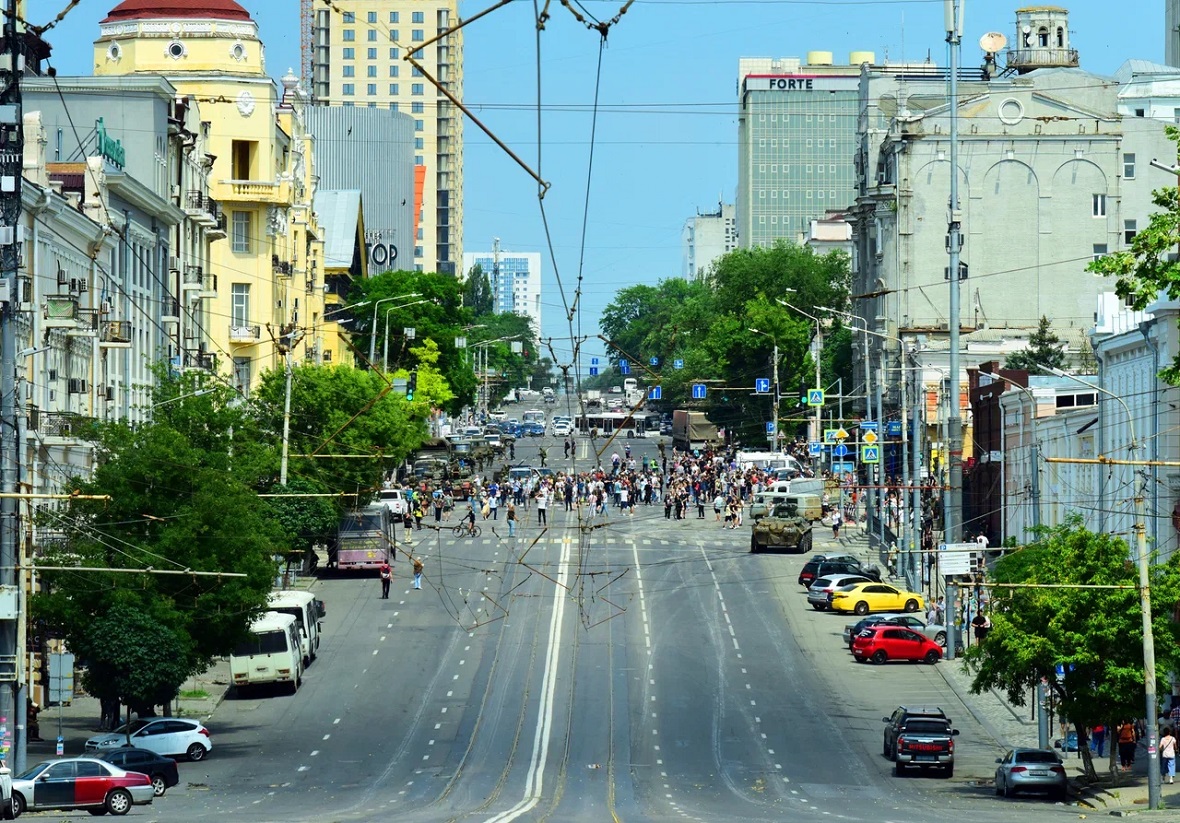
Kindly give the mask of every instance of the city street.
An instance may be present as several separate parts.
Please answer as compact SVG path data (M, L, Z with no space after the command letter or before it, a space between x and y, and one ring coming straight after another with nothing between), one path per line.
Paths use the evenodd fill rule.
M414 532L412 550L425 560L426 588L412 591L405 558L399 558L391 600L380 601L377 579L327 578L314 588L329 608L323 647L298 694L226 699L208 721L216 746L206 762L181 764L182 783L140 816L193 820L455 820L506 821L791 820L836 815L848 820L944 820L952 809L978 820L1010 820L1034 808L1041 818L1077 812L1039 799L1004 802L976 782L990 777L999 750L933 666L857 666L839 641L845 618L810 610L795 579L805 557L748 554L748 527L727 532L713 518L666 521L661 505L583 522L554 503L547 532L537 527L535 509L526 510L520 535L510 541L504 522L485 521L480 539L456 540L447 530ZM960 730L956 775L895 778L881 751L882 717L902 702L942 705ZM520 442L516 462L528 462L537 442ZM634 441L636 459L654 450L654 441ZM817 550L824 550L830 531L816 530ZM545 438L551 456L562 443Z

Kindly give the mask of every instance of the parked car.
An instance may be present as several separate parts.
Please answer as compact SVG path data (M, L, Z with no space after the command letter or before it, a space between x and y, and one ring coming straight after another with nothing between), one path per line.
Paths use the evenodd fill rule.
M1051 749L1016 748L1008 752L1004 757L996 759L997 767L995 773L995 794L1010 797L1022 791L1047 792L1053 800L1064 800L1067 793L1067 775L1063 764L1056 752Z
M179 784L179 775L176 761L145 749L130 747L123 747L102 753L98 758L122 769L148 775L151 780L155 797L163 796L167 789Z
M861 630L869 626L881 623L889 623L895 625L900 625L918 632L945 648L946 644L946 627L939 624L927 624L919 618L911 614L880 613L873 615L869 615L846 625L843 631L844 642L851 648L852 641Z
M954 766L954 738L960 731L952 728L949 721L936 718L910 718L899 729L895 745L894 764L894 774L899 777L903 776L909 767L917 767L924 771L933 768L941 769L945 778L953 776Z
M12 813L14 818L26 811L30 812L54 809L85 809L96 815L107 813L117 816L125 815L133 805L150 805L155 795L150 777L141 773L128 771L93 757L77 757L56 760L42 761L13 779Z
M166 756L184 755L193 761L201 761L212 748L210 731L199 722L190 719L166 717L136 719L130 723L130 745ZM113 731L90 737L85 744L85 750L90 755L128 745L128 728L126 724Z
M878 582L869 582L834 592L831 601L831 608L835 611L848 611L862 616L872 612L901 612L912 613L923 609L924 600L921 594L909 592L892 585Z
M882 664L894 660L903 660L912 662L923 661L929 664L935 664L944 656L942 647L920 634L909 629L885 623L868 627L862 630L853 640L852 653L857 662L871 661L876 664Z
M949 724L951 720L939 706L914 705L912 706L899 706L890 716L881 718L886 725L883 735L883 754L891 760L896 759L896 739L902 727L912 718L929 718L944 720Z
M809 604L817 611L828 610L831 593L841 586L871 581L862 575L848 574L836 574L817 579L809 588L807 596Z
M858 574L872 581L880 581L880 572L876 567L864 566L857 559L847 556L837 558L826 558L818 560L813 559L806 563L800 573L798 579L799 584L808 589L817 578L836 574Z

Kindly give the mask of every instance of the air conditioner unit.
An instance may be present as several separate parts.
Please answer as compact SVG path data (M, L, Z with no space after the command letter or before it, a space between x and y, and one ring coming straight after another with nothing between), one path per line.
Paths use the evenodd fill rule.
M112 306L110 300L102 300L100 307L101 314L108 315L112 312Z
M169 270L171 273L178 274L180 273L180 264L178 258L171 256L169 258Z
M104 392L105 400L109 402L114 401L115 397L115 387L111 386L106 386Z
M65 285L68 281L68 277L64 269L59 267L57 273L57 282L59 286Z
M170 189L172 197L177 198L181 195L181 190L179 184L172 184Z
M332 353L329 349L323 352L323 358L324 362L331 362L332 358Z
M88 392L88 386L86 380L79 378L70 378L68 381L68 386L67 391L71 394L80 394Z

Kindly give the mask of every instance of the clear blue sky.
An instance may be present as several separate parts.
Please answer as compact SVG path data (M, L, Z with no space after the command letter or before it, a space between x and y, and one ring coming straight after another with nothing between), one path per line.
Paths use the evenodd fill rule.
M596 335L598 315L621 287L678 276L683 221L696 211L734 200L736 181L736 75L739 56L804 57L809 50L833 51L839 63L853 50L873 50L878 58L945 61L942 0L637 0L611 31L603 59L600 105L583 268L582 333ZM545 199L560 278L569 301L577 284L598 39L555 0L541 41L543 100L542 176L553 185ZM561 360L569 359L569 330L539 213L535 183L469 122L465 131L465 249L486 250L497 235L505 249L543 252L543 335L552 336ZM472 24L465 32L465 102L506 142L536 167L536 65L532 2L515 2ZM1137 0L1112 6L1099 0L1060 0L1070 11L1072 45L1080 50L1082 68L1109 74L1128 58L1163 60L1163 3ZM48 37L54 46L53 62L61 74L89 74L98 23L118 0L83 0ZM259 23L270 73L276 77L299 65L298 0L239 0ZM965 0L964 65L979 63L978 37L986 31L1000 31L1012 40L1016 8L1028 3ZM46 22L67 0L30 0L28 14L34 22ZM615 16L621 4L602 0L583 0L585 8L602 20ZM492 4L490 0L460 4L466 19ZM602 354L601 342L591 341L582 354Z

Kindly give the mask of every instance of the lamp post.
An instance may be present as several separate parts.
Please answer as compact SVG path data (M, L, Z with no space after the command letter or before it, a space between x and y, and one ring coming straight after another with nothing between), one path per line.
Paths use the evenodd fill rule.
M779 363L779 350L776 336L772 335L754 328L748 328L750 332L770 338L773 344L772 360L773 384L773 419L774 423L773 438L773 451L778 453L780 446L779 414L780 398L780 391L778 367Z
M376 325L378 316L377 314L379 306L383 303L413 297L420 297L421 293L410 293L406 294L377 299L373 306L373 312L372 327L370 331L370 343L368 359L371 367L372 362L375 357L375 344L377 329Z
M204 388L195 391L152 404L150 408L153 409L181 400L204 395L210 393L215 389L209 388Z
M383 348L383 370L388 371L388 362L389 322L389 316L392 312L423 303L436 302L428 299L423 299L414 301L404 304L388 308L385 313Z
M821 319L797 307L780 298L775 298L778 303L814 321L816 325L816 333L814 349L815 373L815 384L817 389L822 389L821 368L821 356L823 341ZM816 406L811 442L819 442L822 438L822 406ZM820 461L817 457L816 474L819 475ZM785 291L794 292L794 289L785 289Z
M1157 745L1158 727L1158 710L1156 690L1156 669L1150 593L1150 580L1145 517L1145 491L1141 482L1136 488L1134 495L1135 522L1133 527L1136 537L1142 633L1147 731L1149 809L1159 808L1161 792L1161 778L1159 770L1159 754ZM1057 368L1038 364L1047 371L1057 376L1067 378L1090 388L1117 401L1122 407L1127 418L1130 441L1129 450L1133 458L1139 444L1135 434L1134 418L1125 400L1111 391Z
M481 396L477 402L477 412L481 404L485 414L488 407L488 392L487 369L488 352L487 347L495 343L518 340L520 335L513 335L470 344L468 348L477 349L483 348L483 364L482 371L477 375L478 383L481 387ZM477 351L475 361L478 369L480 352Z

